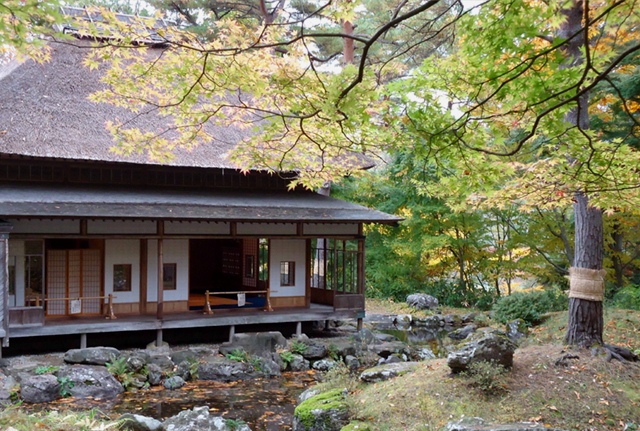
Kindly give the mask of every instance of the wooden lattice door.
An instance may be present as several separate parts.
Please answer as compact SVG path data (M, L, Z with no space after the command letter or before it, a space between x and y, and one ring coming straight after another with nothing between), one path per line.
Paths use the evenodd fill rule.
M102 301L96 297L101 296L101 255L99 249L80 249L76 250L48 250L47 255L47 280L46 293L47 303L46 314L50 316L57 316L76 314L100 314Z

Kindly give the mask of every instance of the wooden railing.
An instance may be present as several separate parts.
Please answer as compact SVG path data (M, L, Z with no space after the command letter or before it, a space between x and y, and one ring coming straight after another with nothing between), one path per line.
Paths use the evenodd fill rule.
M101 300L108 299L108 311L106 319L113 320L117 319L114 313L113 308L113 299L116 297L112 294L104 296L84 297L76 297L54 298L44 298L42 301L46 302L61 301L91 300ZM102 309L102 302L100 305Z
M229 295L246 294L260 294L265 296L266 298L265 310L271 312L273 311L270 301L270 290L261 290L257 291L253 290L251 291L244 291L222 292L213 292L213 294L218 295ZM211 293L206 289L205 294L204 314L210 315L214 314L211 307L210 298Z

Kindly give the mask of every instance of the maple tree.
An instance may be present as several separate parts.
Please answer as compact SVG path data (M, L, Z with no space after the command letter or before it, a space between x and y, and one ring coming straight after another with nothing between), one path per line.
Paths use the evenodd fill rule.
M639 202L637 168L640 156L633 145L589 126L590 94L605 83L612 86L608 96L622 102L618 105L637 134L636 108L612 77L623 72L627 61L640 51L637 32L640 19L636 0L568 1L490 0L464 12L460 3L397 1L389 17L363 33L319 28L317 19L333 23L358 23L376 2L320 1L306 16L286 15L284 8L272 20L242 20L232 13L209 20L210 38L171 27L157 30L166 45L161 55L118 48L123 45L135 45L136 35L149 29L115 21L111 36L119 43L92 52L85 64L97 68L105 57L113 64L104 80L112 89L95 95L95 99L126 106L138 113L157 110L167 116L167 130L147 133L117 122L110 124L123 153L144 152L157 159L168 159L176 145L188 147L216 139L202 126L207 123L250 129L255 133L230 156L240 167L298 172L290 186L317 187L326 181L357 172L363 162L361 155L409 147L417 159L427 161L439 181L414 184L419 192L444 199L454 211L477 206L501 208L514 204L526 211L574 206L576 235L573 267L600 272L603 261L602 209L608 212L633 208ZM584 346L602 343L602 302L572 298L567 342ZM326 68L332 57L317 57L322 39L353 40L356 64ZM388 44L394 49L380 49L393 29L419 23L416 37ZM411 69L410 55L425 48L431 55L418 69ZM436 41L446 40L454 28L456 47L441 47Z

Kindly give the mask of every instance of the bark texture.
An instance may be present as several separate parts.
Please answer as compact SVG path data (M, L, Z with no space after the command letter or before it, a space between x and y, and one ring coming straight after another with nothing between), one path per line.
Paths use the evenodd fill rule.
M583 193L576 193L575 198L574 210L575 214L575 248L574 267L598 270L602 269L603 259L603 227L602 212L598 209L589 206L588 198ZM604 345L603 338L603 306L601 301L593 301L576 298L569 298L569 321L565 340L569 344L585 347L590 347L594 345Z

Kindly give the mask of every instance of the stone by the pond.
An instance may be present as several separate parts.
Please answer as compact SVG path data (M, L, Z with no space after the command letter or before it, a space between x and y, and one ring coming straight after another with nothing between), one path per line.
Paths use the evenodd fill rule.
M494 424L488 423L482 418L473 417L471 418L464 418L458 421L450 422L445 426L444 431L561 431L563 430L546 427L541 424L530 422L525 422L501 424Z
M41 375L35 375L24 378L21 383L20 390L20 395L23 401L30 403L40 403L49 402L61 398L60 391L60 384L55 376L51 374L43 374Z
M457 329L452 332L448 334L448 337L455 340L462 340L466 339L469 335L477 330L477 326L474 324L469 324L461 328Z
M207 406L194 407L192 410L186 410L181 412L177 415L167 419L163 423L163 427L165 431L252 431L246 424L241 424L235 421L232 426L230 421L218 416L211 416Z
M398 341L394 342L387 342L375 345L369 346L369 350L377 354L385 359L390 356L396 354L400 355L409 353L408 350L408 346L404 343Z
M59 368L58 377L69 381L73 383L67 388L71 395L77 398L86 398L91 397L97 399L102 399L106 400L113 399L124 391L122 385L109 373L105 367L82 365L73 365Z
M104 365L108 362L112 361L120 356L120 352L118 349L111 347L89 347L91 348L77 349L72 349L67 351L64 356L64 362L71 364L100 365Z
M338 366L337 362L331 359L323 359L318 361L314 362L312 367L314 370L321 371L328 371Z
M162 383L163 373L162 369L156 364L147 364L147 375L148 381L151 386L157 386Z
M195 351L191 349L182 350L175 352L171 353L170 357L173 363L178 364L182 363L183 361L192 362L196 362L199 358L200 354Z
M354 341L362 343L369 345L378 343L379 341L376 335L371 330L367 328L363 328L354 335Z
M408 305L415 308L419 310L429 309L431 310L436 309L439 305L437 298L427 294L423 293L416 293L408 296L406 300Z
M162 422L156 419L149 417L141 415L127 413L120 416L119 421L121 424L120 429L131 431L163 431L163 426Z
M351 355L347 355L344 359L345 366L346 365L349 369L349 370L353 371L357 370L360 366L360 362L357 357Z
M311 360L315 360L324 358L327 355L328 351L327 347L323 344L319 342L309 341L305 341L304 343L306 346L305 350L301 353L304 359Z
M293 431L339 431L349 423L349 419L348 406L346 400L346 390L336 389L330 391L318 394L307 399L297 406L294 412Z
M511 368L513 364L513 355L516 348L515 344L505 336L495 331L487 331L480 337L465 344L458 351L452 351L448 354L447 363L453 373L458 373L466 371L471 364L482 361L491 362L502 365L506 368Z
M432 349L428 347L422 347L418 349L416 353L419 358L423 360L427 360L436 359L436 356Z
M518 343L520 339L525 338L528 334L528 328L525 321L520 318L512 321L506 324L506 333L508 338L512 341Z
M155 355L151 355L148 361L148 364L154 364L160 367L162 371L167 372L173 371L175 364L168 355L162 354L157 354Z
M11 399L11 393L17 384L16 380L11 376L6 376L4 373L0 372L0 403L7 400Z
M301 403L306 400L314 396L319 394L321 391L316 387L311 387L302 392L298 397L298 402Z
M279 348L286 347L287 341L281 333L276 331L269 332L245 333L235 334L230 342L225 343L220 346L219 352L224 355L228 355L233 351L239 349L244 351L251 355L267 357L271 357L274 352Z
M361 373L359 377L360 380L367 383L373 383L390 379L415 370L420 364L416 362L398 362L396 363L384 364L366 370Z
M292 371L305 371L309 370L310 366L310 362L307 360L301 355L297 354L293 354L292 359L289 363L289 369Z
M144 366L146 365L150 358L149 354L143 351L136 351L128 353L121 354L121 358L124 357L126 365L127 372L136 373L143 369Z
M201 380L208 380L224 382L228 382L250 378L255 376L258 374L251 365L243 362L232 361L222 357L212 357L207 362L199 364L198 369L198 378Z
M186 382L185 381L182 377L178 376L173 376L168 378L164 381L163 385L166 389L173 390L178 389L184 386Z

